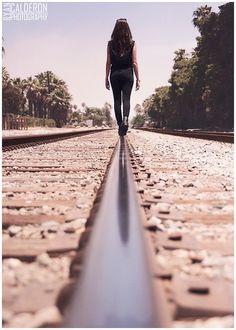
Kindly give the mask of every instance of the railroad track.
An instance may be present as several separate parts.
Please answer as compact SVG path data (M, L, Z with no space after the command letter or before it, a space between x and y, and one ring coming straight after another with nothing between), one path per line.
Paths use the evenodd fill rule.
M145 128L138 128L141 130L165 134L178 136L195 138L209 140L218 141L223 142L234 143L234 133L226 132L205 131L199 130L188 131L186 130L175 130L165 129Z
M104 130L105 129L87 129L89 130L77 131L61 132L46 134L23 135L13 136L4 136L2 139L2 149L3 151L7 151L12 150L18 148L22 148L40 144L45 143L55 142L60 140L65 139L71 138L77 136L82 136L86 135L100 132Z
M134 327L165 327L183 325L191 326L197 322L203 322L203 327L207 327L212 317L218 317L221 325L231 321L233 312L231 270L232 241L231 228L232 215L229 211L219 215L211 206L229 207L233 204L230 178L224 181L224 187L213 178L208 180L207 192L193 183L197 165L191 166L187 161L166 155L150 149L150 133L130 133L127 138L121 138L116 146L117 137L111 130L92 135L5 153L3 167L4 176L3 201L4 212L3 221L3 284L6 276L14 272L15 278L5 288L3 303L6 309L11 305L13 316L3 312L7 326L15 326L24 321L29 326L62 325L68 327L101 327L105 326ZM11 292L22 274L24 266L28 276L34 272L43 273L40 279L32 277L31 281L23 280L17 297ZM34 289L41 298L29 300L29 293ZM203 200L209 209L197 212L202 204ZM206 181L204 172L198 174L200 182ZM20 319L28 312L28 321ZM45 280L46 276L52 279L53 285ZM27 150L34 153L34 157L29 157ZM222 232L218 233L219 219ZM210 242L208 230L213 237ZM207 202L204 193L209 195ZM151 162L150 155L155 158ZM199 227L204 234L199 233ZM223 264L226 269L222 271Z

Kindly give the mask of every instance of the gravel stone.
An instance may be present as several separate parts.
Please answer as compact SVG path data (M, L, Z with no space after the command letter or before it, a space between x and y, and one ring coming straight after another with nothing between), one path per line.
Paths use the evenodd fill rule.
M36 259L36 262L40 265L47 267L48 267L51 262L51 259L47 253L43 253L39 255L38 255Z
M148 225L151 226L156 226L156 228L160 228L158 227L160 226L162 222L161 219L158 218L154 216L152 216L148 221Z
M30 328L33 320L33 314L31 313L21 313L14 315L11 321L9 322L8 327L11 328Z
M4 308L3 307L2 316L3 326L6 322L7 323L11 320L13 316L13 312L8 309Z
M10 259L6 259L4 262L4 266L5 264L8 268L13 270L22 266L22 262L19 259L15 258L8 258Z
M216 328L220 329L225 328L234 328L234 320L233 316L229 315L228 316L222 317L214 317L206 319L187 320L175 321L173 326L175 328Z
M8 228L8 231L10 235L10 236L14 236L22 230L22 228L20 226L12 225Z
M146 173L150 173L154 186L148 186L149 180L144 178L137 182L137 190L141 192L140 196L144 206L144 211L148 219L146 227L152 230L150 224L155 225L155 217L163 220L156 226L174 240L179 239L179 248L185 237L191 248L190 236L195 238L200 250L175 249L171 250L159 245L156 251L156 260L158 265L168 272L180 274L183 279L193 276L201 276L213 280L218 279L233 281L233 258L230 251L234 239L233 234L233 144L186 138L132 130L128 137L133 150L133 160L136 176L141 173L141 163ZM233 316L224 317L199 319L195 318L177 321L173 320L173 327L220 327L233 326ZM156 204L153 200L149 208L145 203L145 196L157 196ZM159 232L155 231L152 235L152 242L158 240ZM166 286L168 294L172 294L171 280Z
M59 324L62 320L61 315L59 311L56 306L49 306L40 310L36 313L34 315L31 322L29 323L30 327L34 328L38 328L43 327L46 323L46 325L55 324Z
M15 271L13 270L8 269L8 270L3 273L2 280L4 286L16 286L17 284L17 280L15 275Z

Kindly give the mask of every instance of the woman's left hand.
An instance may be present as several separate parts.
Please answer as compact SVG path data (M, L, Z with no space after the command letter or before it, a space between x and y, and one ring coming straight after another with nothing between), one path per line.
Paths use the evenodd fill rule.
M108 79L106 79L105 82L106 89L110 90L110 84Z
M140 80L138 78L136 81L136 90L135 88L136 91L140 89Z

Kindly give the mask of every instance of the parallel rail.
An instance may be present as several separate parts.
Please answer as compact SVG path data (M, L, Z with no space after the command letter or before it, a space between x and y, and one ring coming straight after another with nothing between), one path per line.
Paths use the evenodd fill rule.
M2 147L3 151L6 151L16 147L17 148L29 147L30 145L39 144L47 142L53 142L64 139L91 134L96 133L103 131L105 130L103 129L90 129L88 130L78 131L62 132L46 134L30 135L23 135L4 137L2 139Z
M167 130L151 128L139 128L140 130L153 132L178 136L188 137L202 139L218 141L223 142L234 143L234 133L223 132L203 131L191 131L171 130Z
M161 286L157 288L152 275L152 268L150 260L150 254L142 225L142 219L129 158L127 143L124 137L120 137L113 156L113 160L108 173L100 206L94 223L94 227L85 256L85 265L74 293L71 304L68 308L63 326L68 328L75 327L99 327L103 328L116 327L168 327L168 315L164 300Z

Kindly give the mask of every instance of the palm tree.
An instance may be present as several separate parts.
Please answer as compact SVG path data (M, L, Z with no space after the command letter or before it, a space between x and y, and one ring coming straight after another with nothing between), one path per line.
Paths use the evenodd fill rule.
M48 92L45 96L44 100L46 106L48 110L47 117L56 120L57 126L61 126L62 124L66 122L68 111L70 111L72 106L71 106L70 102L72 98L68 91L68 88L65 82L50 71L48 71L39 76L37 76L41 81L43 85L48 87ZM45 89L44 92L45 94Z
M25 114L26 113L33 117L53 119L56 121L58 126L60 126L66 122L68 114L72 109L71 101L72 97L69 93L68 88L65 82L50 71L40 73L34 77L29 77L26 79L21 80L20 78L10 79L9 74L4 67L2 72L3 86L3 112L9 112ZM26 102L28 102L28 109L25 108Z
M27 82L25 79L22 79L18 77L19 78L12 79L12 83L15 88L16 94L18 95L19 101L19 106L18 113L21 114L25 114L25 107L27 100L26 96Z
M50 83L48 78L49 76L49 71L38 74L38 75L35 76L37 80L40 87L39 88L39 93L37 99L38 109L39 117L44 118L48 118L48 110L49 104L48 95L50 92Z
M28 101L29 113L30 116L35 117L37 116L36 102L37 98L37 94L38 86L37 88L38 82L37 84L37 79L30 77L27 80L27 91L26 96Z
M10 98L12 88L9 74L5 67L3 67L2 70L2 108L3 114L9 112L9 96Z
M199 7L197 10L194 11L193 16L194 17L192 21L194 26L198 28L201 33L205 24L208 20L211 13L211 7L208 7L207 5Z

